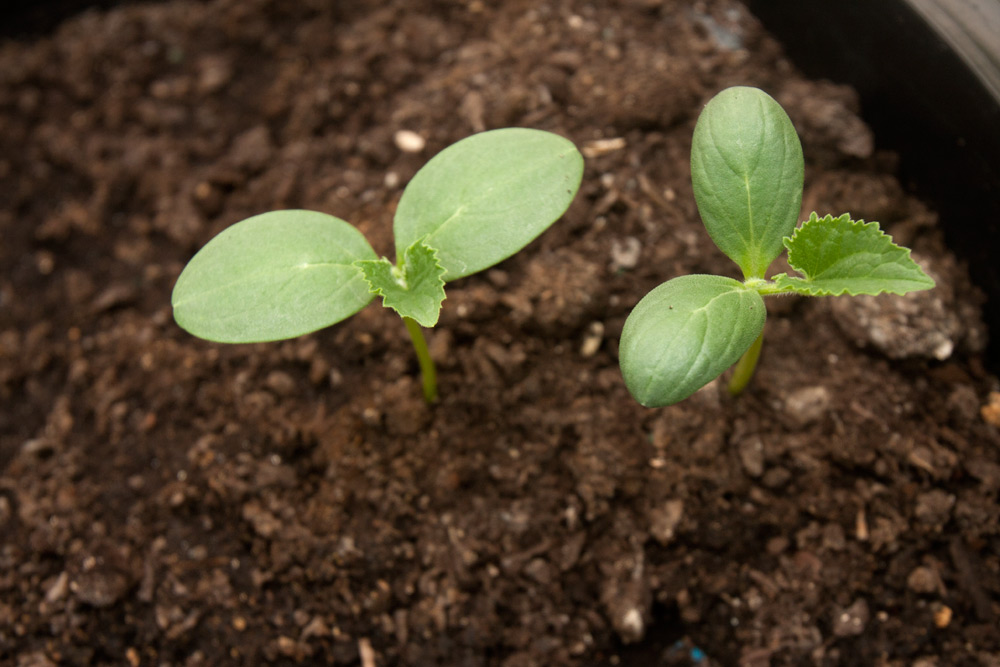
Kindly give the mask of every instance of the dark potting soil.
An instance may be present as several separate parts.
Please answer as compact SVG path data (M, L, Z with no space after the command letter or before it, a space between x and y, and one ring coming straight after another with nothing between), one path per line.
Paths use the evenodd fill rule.
M876 150L850 89L802 78L742 6L730 0L558 2L178 0L80 15L47 36L0 44L0 663L12 665L342 664L347 665L1000 665L1000 393L982 363L981 297L941 240L936 214L900 188L894 156ZM397 316L376 305L327 330L283 343L225 347L194 339L172 323L169 292L185 261L214 234L243 217L282 207L319 209L357 224L381 253L391 254L391 216L403 186L434 152L478 130L513 125L550 129L575 141L588 157L583 187L567 215L521 254L486 272L454 283L430 342L440 370L441 402L422 404L414 355ZM688 163L692 129L701 106L718 90L735 83L761 86L783 103L801 134L807 163L804 209L880 221L940 281L937 290L901 297L772 300L763 358L750 392L734 401L715 383L685 402L659 411L641 408L626 394L615 349L625 316L644 293L668 278L691 272L737 273L704 233L693 201ZM398 140L401 130L419 134L424 148Z

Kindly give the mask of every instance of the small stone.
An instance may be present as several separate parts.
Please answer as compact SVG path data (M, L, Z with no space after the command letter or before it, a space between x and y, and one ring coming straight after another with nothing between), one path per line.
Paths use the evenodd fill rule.
M661 545L667 545L674 539L677 527L683 516L684 505L682 500L678 499L669 500L661 506L653 509L649 512L650 523L650 533Z
M790 544L789 539L783 536L776 536L769 539L766 544L766 549L767 553L773 556L780 554L786 550Z
M524 574L539 583L544 585L552 582L552 568L548 562L541 558L533 558L523 567Z
M953 614L952 609L946 605L942 605L934 611L934 623L939 629L943 629L949 626L951 622Z
M94 607L102 608L112 606L123 596L128 588L129 583L126 577L122 573L110 568L100 566L80 573L70 584L70 588L79 600Z
M284 636L278 636L277 643L278 649L284 656L294 656L298 650L298 645L296 641L290 637Z
M415 132L408 130L398 130L394 136L394 141L397 147L402 151L408 153L418 153L424 149L426 142L424 138Z
M800 389L790 394L785 398L784 405L786 415L799 427L803 427L822 418L828 412L830 405L830 393L824 386L814 386Z
M918 521L925 524L941 526L948 521L951 511L955 504L956 500L955 496L939 489L934 489L918 495L914 512Z
M750 437L741 440L738 445L738 453L742 464L747 474L754 478L759 477L763 474L765 461L763 443L759 437Z
M381 410L375 406L366 406L361 413L361 419L363 423L369 426L378 426L381 424L382 414Z
M625 638L633 638L637 639L643 636L645 626L641 611L635 607L627 610L621 619L619 628Z
M217 91L226 86L233 77L233 68L227 59L217 56L205 56L198 64L199 74L197 84L198 91L202 94L209 94Z
M936 289L909 293L900 297L885 299L872 296L860 296L849 299L830 300L829 307L840 328L861 347L873 347L892 359L917 358L923 357L942 361L950 357L958 345L971 349L981 349L984 334L974 322L976 308L956 298L953 290ZM945 283L938 276L955 272L945 263L931 266L928 259L911 255L932 278L938 278L938 285Z
M638 238L630 236L623 239L613 239L611 246L611 271L614 273L635 268L639 262L642 246Z
M38 271L43 275L49 275L53 272L55 265L55 256L49 251L41 250L36 255L36 263Z
M988 402L980 408L980 416L985 422L994 426L1000 427L1000 392L991 392L988 397Z
M580 348L580 355L584 358L589 358L595 355L600 348L602 343L605 329L603 323L599 321L593 321L588 327Z
M907 587L916 592L922 594L932 594L939 591L940 579L936 572L931 567L919 566L914 569L907 578Z
M276 370L269 373L265 381L266 386L272 391L279 396L288 396L294 393L296 386L295 380L287 372Z
M651 595L648 583L641 577L635 578L636 572L632 571L627 574L620 572L625 578L614 577L606 581L601 592L601 597L606 613L619 637L627 644L643 639L646 627L646 616L651 600ZM617 568L634 567L634 563L629 564L627 557L611 566Z
M850 606L836 613L832 625L833 634L839 637L856 636L861 634L870 618L870 612L867 603L863 598L859 598Z

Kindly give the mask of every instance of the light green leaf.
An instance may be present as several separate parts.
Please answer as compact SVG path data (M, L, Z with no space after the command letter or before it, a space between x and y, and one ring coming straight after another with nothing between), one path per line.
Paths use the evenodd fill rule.
M394 228L397 256L418 240L438 250L438 260L445 269L445 280L450 281L476 272L493 265L514 254L538 236L565 212L576 193L582 177L583 159L573 144L560 136L540 130L509 128L476 134L451 145L433 158L416 174L403 193L395 215Z
M778 103L760 89L735 86L722 91L709 101L699 118L693 136L691 163L692 180L698 208L706 228L716 245L740 266L746 278L764 278L768 267L782 251L782 240L794 230L800 212L804 169L801 145L791 121Z
M233 343L261 342L291 338L329 326L354 314L373 299L358 268L352 264L357 260L375 257L374 251L359 231L345 221L322 213L300 210L288 210L267 213L249 218L226 229L210 241L192 258L179 277L172 293L173 316L181 327L198 337L218 342Z
M623 328L620 346L620 363L627 388L643 406L660 407L681 401L715 378L737 361L762 331L766 315L765 306L760 295L737 281L726 277L696 274L679 277L662 284L647 294L630 313Z
M404 251L402 267L393 266L387 259L367 260L357 262L370 286L372 292L383 297L383 305L396 311L400 316L412 318L424 327L433 327L437 322L442 303L445 298L443 274L444 270L437 260L435 250L420 242L416 242Z
M883 233L876 222L853 221L848 213L834 219L830 214L821 219L814 213L786 242L789 264L805 277L790 277L782 273L773 279L779 288L813 296L834 295L873 295L883 293L904 294L911 291L931 289L936 284L911 258L909 249L894 244L891 237Z

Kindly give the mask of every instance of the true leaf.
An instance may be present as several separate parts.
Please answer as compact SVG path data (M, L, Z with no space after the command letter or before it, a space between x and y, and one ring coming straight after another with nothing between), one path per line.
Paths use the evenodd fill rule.
M354 261L376 257L374 251L359 231L345 221L322 213L300 210L285 210L257 215L231 226L212 239L192 258L179 277L172 294L174 317L180 326L194 335L213 341L231 343L264 342L294 337L329 326L353 314L374 298Z
M646 407L660 407L681 401L718 376L738 360L762 331L766 314L761 296L738 281L722 276L696 274L675 278L650 291L634 308L625 323L620 343L620 363L626 385L636 400Z
M746 278L763 278L769 266L782 250L782 240L794 230L800 211L804 169L801 145L791 121L778 103L760 89L735 86L722 91L709 102L701 114L694 130L691 159L692 182L697 205L706 229L717 246L740 266Z
M358 261L357 265L363 272L372 292L383 297L383 306L391 308L403 317L409 317L426 327L433 327L437 322L442 302L445 298L443 269L437 260L435 250L418 241L404 251L401 267L393 266L386 258Z
M563 214L575 195L582 177L583 159L573 144L562 137L543 131L519 128L508 128L476 134L446 148L420 169L405 189L398 206L394 221L397 257L418 240L436 249L439 262L445 270L444 280L448 281L474 273L508 258L529 243Z
M893 243L891 237L883 233L876 222L853 221L847 213L837 218L828 215L821 219L815 213L789 238L785 238L789 264L804 277L792 277L782 274L774 277L774 282L781 288L812 296L837 295L873 295L883 293L904 294L911 291L930 289L935 286L935 281L927 275L910 256L910 250Z

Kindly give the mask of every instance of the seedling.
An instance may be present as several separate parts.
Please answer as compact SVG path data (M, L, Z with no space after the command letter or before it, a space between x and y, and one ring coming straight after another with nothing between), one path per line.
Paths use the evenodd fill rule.
M332 325L358 312L377 296L401 316L415 348L421 372L424 398L431 403L437 398L436 371L421 328L436 325L445 295L444 283L481 271L515 254L544 231L567 210L582 181L583 158L571 142L550 132L510 127L473 135L443 150L420 169L402 193L394 218L395 264L378 256L362 234L349 223L328 214L302 210L284 210L261 214L234 224L209 241L189 262L177 280L172 296L174 318L180 326L197 337L224 343L266 342L297 337Z
M650 291L628 316L621 337L620 364L628 390L646 407L663 407L683 400L735 364L728 391L738 396L750 381L760 354L766 313L763 297L793 293L811 296L898 294L934 288L935 284L910 257L910 250L897 245L873 222L855 221L848 215L819 217L816 213L796 229L801 205L804 167L801 145L791 121L777 102L756 88L736 87L719 92L706 106L699 118L693 135L691 167L694 196L705 227L715 244L742 269L743 281L716 275L688 275L672 279ZM788 263L798 276L782 273L766 279L766 272L785 247L788 252Z

